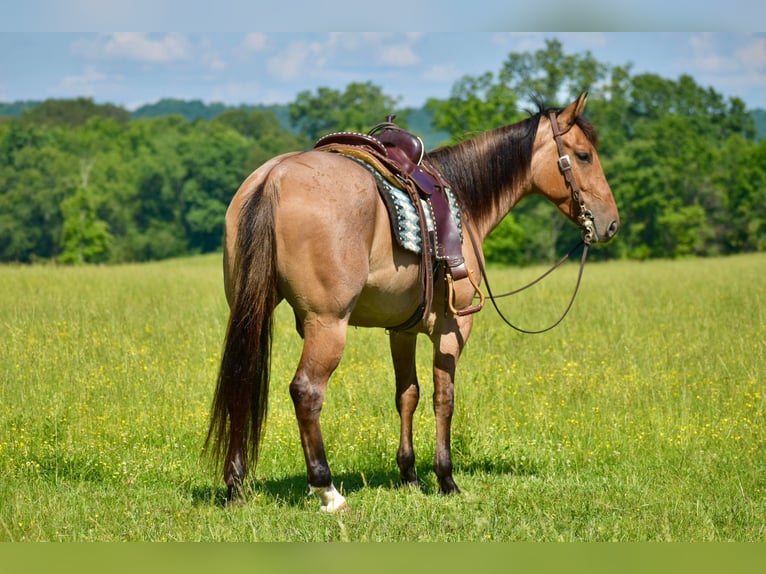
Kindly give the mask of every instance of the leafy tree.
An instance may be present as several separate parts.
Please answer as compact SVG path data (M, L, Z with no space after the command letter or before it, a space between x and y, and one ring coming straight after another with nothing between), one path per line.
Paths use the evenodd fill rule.
M178 152L186 173L176 200L183 216L181 222L185 229L191 250L205 252L220 248L222 243L224 216L229 202L239 186L250 171L247 165L249 143L245 137L221 123L195 123L195 128L179 141Z
M127 123L130 118L130 113L120 107L109 104L95 104L91 98L76 98L78 99L47 100L38 105L25 111L22 117L23 122L33 124L55 126L78 126L83 124L91 118L96 117L108 118L123 124Z
M210 120L223 113L227 110L226 106L221 103L206 104L200 100L182 100L175 98L164 98L155 103L143 105L137 109L131 114L133 118L155 118L178 114L190 122L199 119Z
M604 117L623 118L622 139L615 138L604 163L612 187L616 191L625 223L618 242L622 247L608 247L610 251L636 256L639 251L645 256L675 257L688 254L707 255L729 252L726 236L729 225L727 207L735 188L724 183L738 167L741 154L751 146L755 132L752 117L745 112L741 100L734 98L727 100L712 90L700 87L687 75L674 81L646 73L633 77L619 102L604 103L597 108ZM728 162L721 150L730 150L736 145L737 152L728 151Z
M499 83L490 71L478 77L464 76L453 87L449 98L445 101L430 98L425 107L433 113L433 122L436 127L449 133L454 141L459 141L500 126L510 124L521 119L523 115L518 112L516 95L503 83Z
M597 61L588 50L582 54L565 54L562 43L556 39L546 39L544 48L534 52L510 53L499 75L499 80L518 96L532 102L541 100L548 105L562 104L574 100L583 90L594 93L608 72L608 66Z
M752 144L740 136L733 136L724 142L721 148L721 154L714 177L719 187L728 191L725 205L716 210L719 235L723 236L724 252L759 251L766 250L766 140L761 140L756 144Z
M609 69L607 76L600 88L601 97L593 96L589 97L586 113L598 130L599 146L599 152L601 156L608 157L617 153L622 146L633 138L635 134L635 118L631 112L630 97L632 81L630 64L623 66L615 66Z
M314 95L307 90L298 94L295 101L289 107L290 122L305 134L312 142L317 140L320 136L339 131L365 132L378 123L385 120L387 115L395 113L399 99L385 95L381 88L369 82L361 83L355 82L348 85L345 91L341 92L327 87L319 87ZM396 122L403 127L407 127L405 115L396 118Z
M523 263L523 251L525 243L525 233L524 229L516 220L514 214L510 214L504 218L493 232L488 236L483 245L484 254L486 259L495 263L506 264L506 265Z
M36 126L28 125L24 124L17 120L12 120L0 125L0 165L5 165L12 166L16 161L16 154L28 148L34 148L43 146L50 138L48 131Z
M76 179L71 158L54 147L46 144L39 148L27 147L15 153L13 164L0 167L0 257L4 260L28 262L38 259L50 259L56 257L60 251L59 244L62 222L59 203L74 190Z
M758 109L751 111L750 115L752 116L755 125L756 131L756 139L761 140L766 139L766 109Z
M310 148L313 142L302 134L295 134L285 131L272 111L236 109L227 111L216 118L213 122L231 128L250 141L250 149L247 155L246 164L249 169L253 169L275 156L290 151L300 150Z
M75 193L62 201L61 208L63 218L62 233L62 252L59 257L60 261L69 263L101 262L107 259L111 238L106 222L98 219L93 200L85 187L79 187Z

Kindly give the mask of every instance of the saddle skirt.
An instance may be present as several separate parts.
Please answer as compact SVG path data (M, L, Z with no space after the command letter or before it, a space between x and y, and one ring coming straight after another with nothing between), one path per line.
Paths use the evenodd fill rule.
M346 156L364 167L375 177L381 197L388 208L392 232L398 244L404 249L416 254L421 254L423 250L423 237L428 235L430 243L428 251L435 252L434 239L435 229L434 218L431 207L427 200L421 197L419 200L425 216L426 228L426 235L422 231L418 209L415 205L411 196L400 186L396 186L388 179L374 166L360 158L350 155ZM446 187L444 191L447 197L451 215L455 221L462 241L462 227L460 211L454 195L450 188Z

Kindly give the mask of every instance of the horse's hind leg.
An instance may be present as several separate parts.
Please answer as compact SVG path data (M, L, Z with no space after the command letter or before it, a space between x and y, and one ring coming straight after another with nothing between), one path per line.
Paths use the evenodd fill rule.
M246 474L246 470L243 461L242 450L241 446L236 446L229 450L225 467L224 478L228 489L227 498L227 502L243 502L245 497L244 494L243 482Z
M412 439L412 420L419 401L419 386L417 378L415 357L417 336L413 334L391 332L390 337L390 347L396 379L396 407L400 417L400 440L396 458L400 473L400 479L404 485L419 485L415 467L415 457Z
M461 318L443 334L435 339L433 373L434 386L433 405L436 421L436 437L435 470L440 487L440 491L445 494L456 494L460 491L453 478L453 470L451 452L451 425L454 408L454 380L457 363L461 352L470 334L472 323L472 315Z
M339 363L346 341L346 321L336 321L329 324L321 319L303 321L304 345L302 355L295 375L290 385L290 393L293 401L307 468L308 480L311 491L320 497L322 510L332 512L347 509L345 498L334 488L330 469L327 461L319 419L329 378Z

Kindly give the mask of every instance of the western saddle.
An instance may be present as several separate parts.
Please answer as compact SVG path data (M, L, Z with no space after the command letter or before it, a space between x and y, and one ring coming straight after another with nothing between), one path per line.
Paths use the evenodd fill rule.
M422 239L421 277L424 287L424 301L411 319L390 330L405 330L411 328L420 320L426 321L430 313L433 298L435 266L444 261L448 292L447 301L449 309L454 315L463 316L477 312L483 307L484 297L474 278L467 268L462 253L461 233L457 222L451 211L447 194L448 185L433 167L425 161L424 145L419 137L401 128L393 122L395 115L389 115L384 122L377 124L366 134L350 132L336 132L320 138L315 145L315 149L349 155L372 166L392 185L407 192L413 205L417 211ZM475 290L480 296L479 304L456 310L454 303L454 282L465 278L469 280ZM429 235L424 204L429 208L433 227L433 239Z

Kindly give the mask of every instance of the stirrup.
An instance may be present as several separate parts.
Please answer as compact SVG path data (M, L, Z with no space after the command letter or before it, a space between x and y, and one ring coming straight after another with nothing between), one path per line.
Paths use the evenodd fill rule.
M449 308L452 314L460 317L469 315L478 312L483 308L485 301L485 296L474 279L471 271L467 269L467 276L476 293L478 293L480 300L478 304L469 306L459 311L455 306L454 302L455 296L454 281L450 272L446 272L446 276L448 285L448 295L447 299Z

